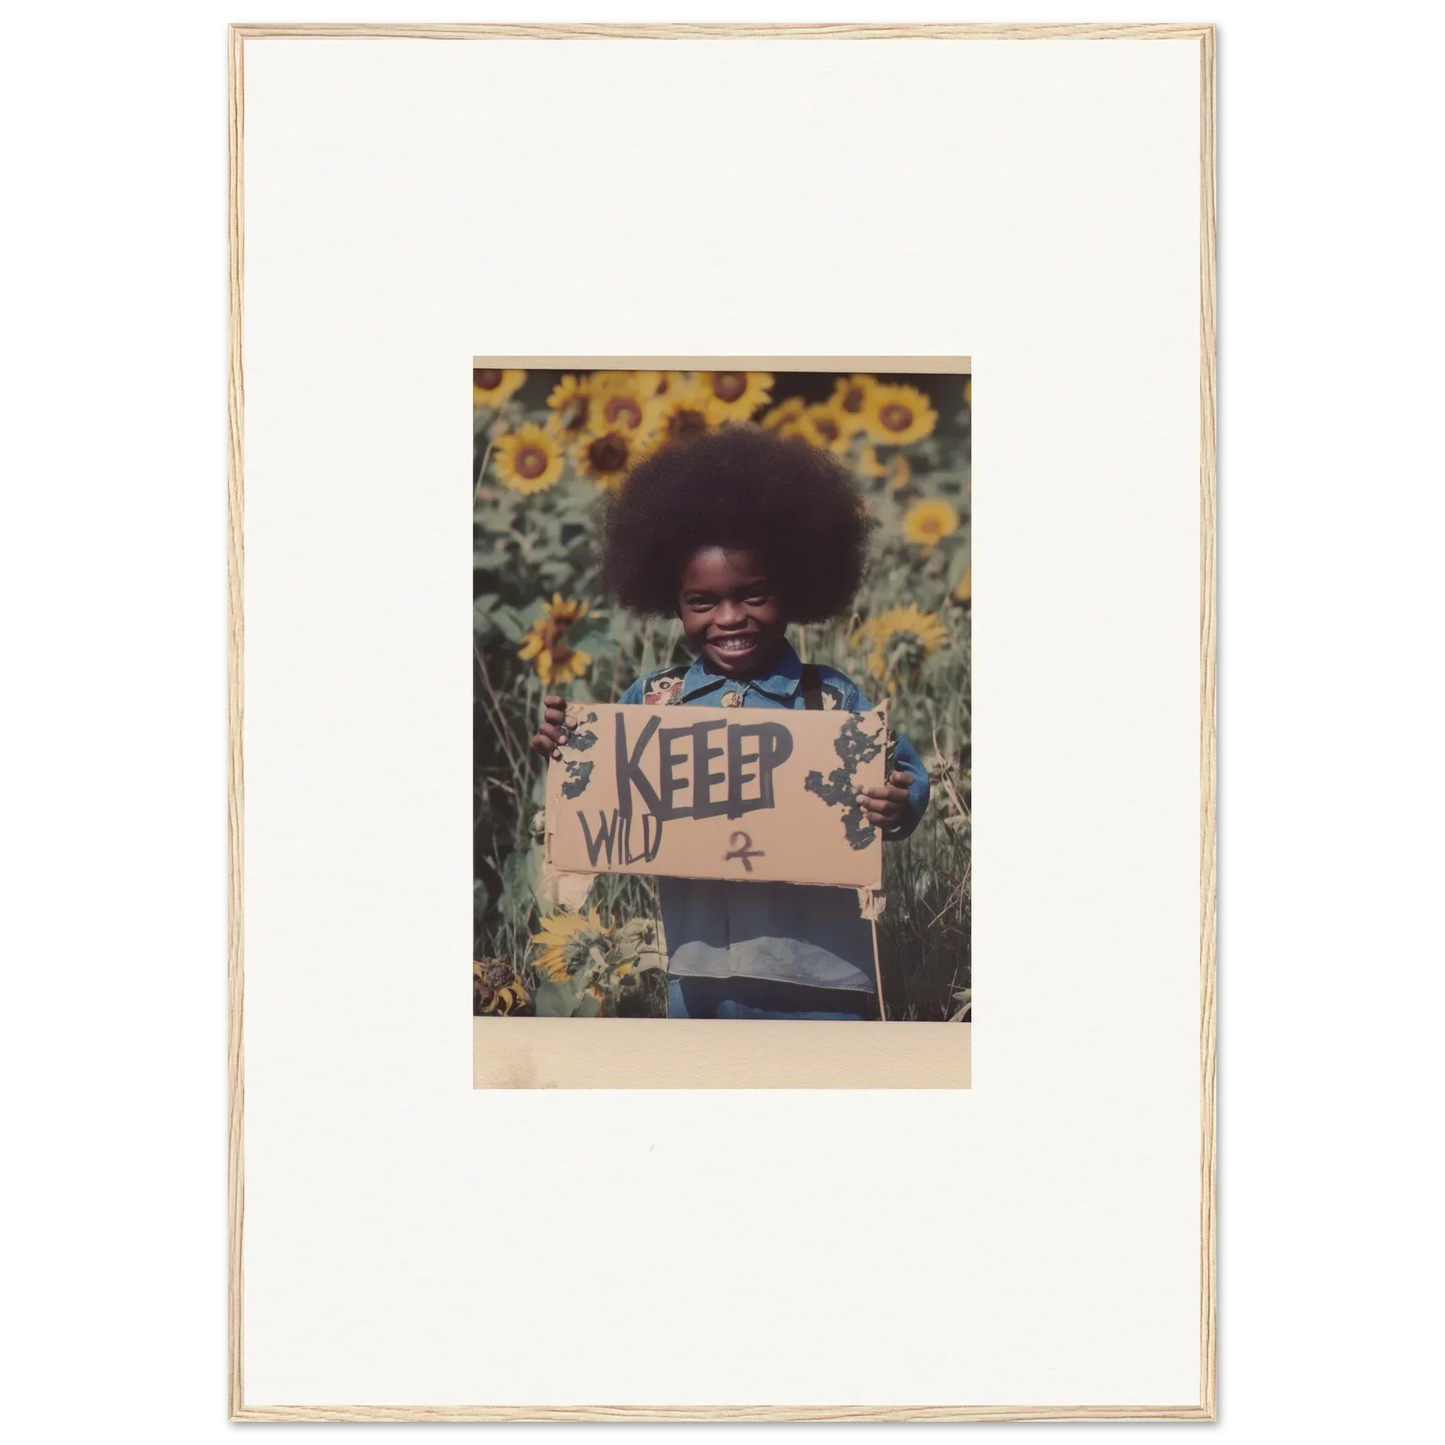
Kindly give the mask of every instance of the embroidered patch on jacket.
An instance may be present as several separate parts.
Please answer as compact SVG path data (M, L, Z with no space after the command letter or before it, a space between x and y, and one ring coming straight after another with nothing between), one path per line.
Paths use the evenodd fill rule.
M643 701L645 705L661 706L677 704L680 700L684 680L683 676L670 677L660 676L652 679L644 693Z

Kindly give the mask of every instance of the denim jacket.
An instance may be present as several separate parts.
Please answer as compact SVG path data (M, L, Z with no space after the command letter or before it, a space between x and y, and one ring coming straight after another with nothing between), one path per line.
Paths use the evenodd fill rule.
M746 882L661 877L657 881L671 976L750 977L836 989L875 990L875 950L872 924L863 918L854 889L775 882ZM692 664L659 670L635 682L619 699L621 704L804 708L802 665L792 646L786 646L768 676L735 680L713 670L703 657ZM896 740L892 770L909 774L908 811L902 822L882 835L891 842L908 837L922 819L930 797L927 772L912 745L900 733ZM836 669L819 665L824 709L866 711L873 705L852 680Z

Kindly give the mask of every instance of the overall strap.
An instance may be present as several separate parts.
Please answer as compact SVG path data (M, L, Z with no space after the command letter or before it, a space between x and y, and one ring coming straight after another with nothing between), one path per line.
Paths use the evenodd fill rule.
M804 699L805 710L823 710L821 672L816 665L805 663L801 667L800 690Z

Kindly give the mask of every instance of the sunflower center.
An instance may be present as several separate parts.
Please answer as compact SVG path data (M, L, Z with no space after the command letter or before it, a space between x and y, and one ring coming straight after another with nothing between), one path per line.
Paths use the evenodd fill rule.
M670 418L668 426L669 437L676 438L700 434L707 431L707 419L704 412L690 408L681 408Z
M712 379L712 390L717 397L725 402L735 401L745 393L747 383L746 374L734 372L719 372Z
M861 388L855 385L850 385L844 394L842 401L843 408L850 413L856 413L861 410L864 400L864 394Z
M490 391L495 389L502 383L503 375L502 370L492 369L474 369L474 384L477 388Z
M519 475L528 480L534 480L544 473L548 464L548 456L543 448L533 445L527 445L518 449L514 461L514 466Z
M619 471L626 465L628 458L628 449L623 439L612 433L595 440L588 449L588 458L593 468L600 472L607 473Z
M913 421L912 409L902 403L894 402L886 405L880 410L880 422L888 431L902 431L907 429Z
M571 650L565 642L565 633L572 619L553 616L543 622L540 635L543 649L558 657L570 654Z
M641 406L632 398L625 395L609 398L604 408L604 415L607 422L614 425L620 421L632 428L640 426L642 419Z
M826 441L830 443L838 439L840 429L836 421L827 417L818 417L815 423L817 431Z

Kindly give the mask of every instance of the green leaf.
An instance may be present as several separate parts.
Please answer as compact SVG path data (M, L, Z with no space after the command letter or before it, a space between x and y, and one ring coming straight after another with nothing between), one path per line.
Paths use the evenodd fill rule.
M579 1017L596 1017L600 1015L601 1009L600 1001L593 994L585 993L581 998L572 1016Z
M519 642L526 631L529 625L520 618L513 609L505 606L499 606L491 613L491 621L506 640L513 643Z
M950 590L959 583L967 570L971 560L971 549L964 545L958 545L953 550L947 576L947 582Z
M535 1011L537 1017L570 1017L577 1013L580 1000L578 992L573 985L548 981L540 985L535 993Z

